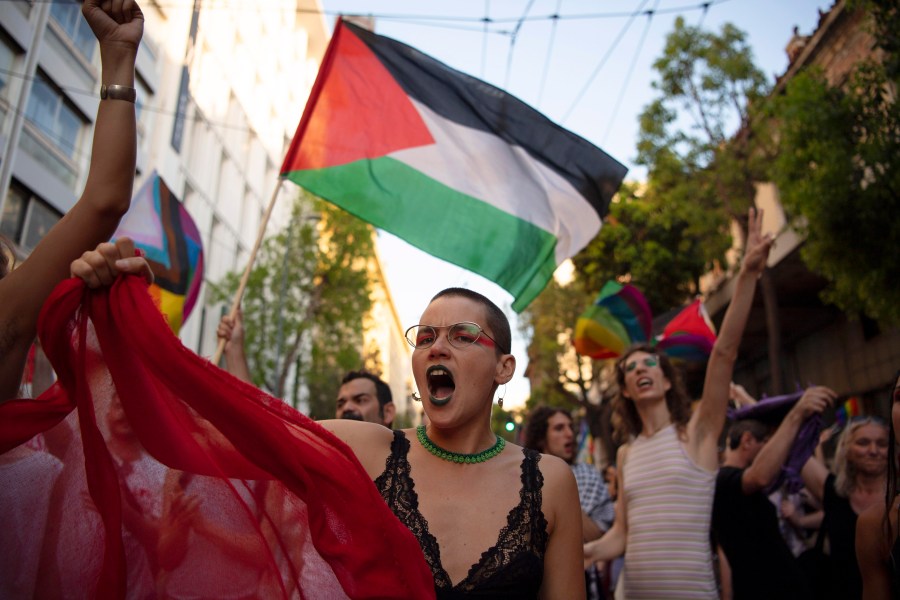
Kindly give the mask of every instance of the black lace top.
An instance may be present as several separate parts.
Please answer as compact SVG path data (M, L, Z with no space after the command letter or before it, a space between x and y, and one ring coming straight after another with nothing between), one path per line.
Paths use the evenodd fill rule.
M540 453L525 449L522 465L520 501L508 514L507 524L501 531L497 543L482 554L480 560L471 567L466 577L454 587L442 565L438 542L428 529L427 520L421 515L407 457L411 444L401 431L395 431L390 455L386 462L386 469L375 481L376 486L393 512L412 532L418 540L434 576L437 600L488 598L495 600L536 599L542 582L544 555L547 543L547 523L541 510L543 478L537 466Z

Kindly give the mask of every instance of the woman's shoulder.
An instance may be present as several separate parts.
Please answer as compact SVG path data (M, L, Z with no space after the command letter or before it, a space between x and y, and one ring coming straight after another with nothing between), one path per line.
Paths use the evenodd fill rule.
M394 434L392 430L378 424L351 420L330 419L318 422L321 426L332 433L349 446L362 465L373 479L383 471L386 459L390 452Z

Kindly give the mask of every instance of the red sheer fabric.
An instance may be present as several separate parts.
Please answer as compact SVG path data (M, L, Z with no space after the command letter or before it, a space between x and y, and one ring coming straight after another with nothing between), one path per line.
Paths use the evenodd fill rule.
M0 490L5 523L0 534L0 597L266 598L434 598L433 580L416 539L392 514L350 449L319 425L257 389L239 381L183 347L166 326L138 277L125 277L106 290L90 292L76 279L61 283L44 307L39 326L42 344L60 379L38 399L8 402L0 407Z

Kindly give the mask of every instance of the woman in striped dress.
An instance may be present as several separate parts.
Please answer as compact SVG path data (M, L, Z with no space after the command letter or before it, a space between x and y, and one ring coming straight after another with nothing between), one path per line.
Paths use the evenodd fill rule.
M719 463L717 442L724 425L733 368L759 276L764 269L773 238L761 235L762 211L749 210L746 251L730 305L708 362L702 397L694 412L676 371L666 357L658 354L649 346L632 347L618 362L616 372L620 392L616 402L617 429L631 440L618 451L619 481L615 525L600 539L585 545L585 561L590 562L625 556L623 579L627 600L688 598L717 600L718 594L712 567L709 532L716 471Z

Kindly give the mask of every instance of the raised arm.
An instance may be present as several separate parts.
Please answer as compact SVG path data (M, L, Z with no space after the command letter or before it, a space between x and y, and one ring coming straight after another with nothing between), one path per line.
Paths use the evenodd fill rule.
M0 401L12 398L16 394L28 349L35 335L38 314L45 300L55 286L68 275L70 263L86 251L109 239L130 204L135 169L136 135L134 103L124 100L100 100L96 122L89 172L82 196L67 214L50 230L19 268L0 280L0 380ZM143 15L134 0L85 0L82 13L99 41L103 84L134 88L134 65L143 29Z
M818 386L808 388L800 399L788 413L776 431L742 475L742 489L745 494L752 494L769 486L779 473L787 457L794 440L803 422L813 414L821 414L836 398L835 392L827 387Z
M801 476L807 489L819 502L823 501L824 495L825 483L829 474L827 467L817 458L813 455L806 463L801 471Z
M707 468L714 469L717 465L717 441L725 422L729 392L734 366L755 292L757 281L765 268L772 241L771 234L761 235L762 211L751 208L748 215L748 234L743 262L736 279L734 292L708 362L702 397L697 410L688 425L688 449L695 461Z
M252 378L244 350L244 331L240 308L234 316L224 315L221 319L217 329L217 337L225 341L224 352L226 370L239 379L248 383L252 383Z

